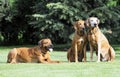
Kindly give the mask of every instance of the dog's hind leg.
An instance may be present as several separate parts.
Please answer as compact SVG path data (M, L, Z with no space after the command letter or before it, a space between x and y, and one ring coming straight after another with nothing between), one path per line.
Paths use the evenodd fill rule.
M115 58L115 53L114 49L110 46L109 50L110 60L111 61L113 61Z
M86 62L86 45L85 45L83 50L84 52L84 62Z
M11 50L8 55L7 63L16 63L16 57L17 55L16 48L15 48Z
M71 55L71 48L69 48L67 52L67 56L68 62L71 62L70 57L71 57L70 53Z

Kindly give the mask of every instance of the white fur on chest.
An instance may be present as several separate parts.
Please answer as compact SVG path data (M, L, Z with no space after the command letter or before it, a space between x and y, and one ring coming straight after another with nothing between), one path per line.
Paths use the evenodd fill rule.
M77 41L82 42L85 40L82 38L81 38Z
M78 41L78 44L80 44L84 43L84 39L82 38L81 37Z

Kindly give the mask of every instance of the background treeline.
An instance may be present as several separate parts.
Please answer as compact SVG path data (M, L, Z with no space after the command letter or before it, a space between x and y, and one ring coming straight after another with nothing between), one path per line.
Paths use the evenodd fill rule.
M111 43L115 44L119 44L120 42L120 0L0 0L0 45L9 45L28 44L37 44L37 41L40 39L45 38L47 37L52 39L55 44L63 44L71 42L71 38L73 33L74 32L73 25L75 21L81 19L85 20L87 18L91 16L96 16L101 20L100 27Z

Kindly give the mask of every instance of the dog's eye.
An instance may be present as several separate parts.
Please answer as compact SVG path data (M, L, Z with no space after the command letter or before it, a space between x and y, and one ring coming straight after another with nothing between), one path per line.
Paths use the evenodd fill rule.
M92 21L94 20L89 20Z

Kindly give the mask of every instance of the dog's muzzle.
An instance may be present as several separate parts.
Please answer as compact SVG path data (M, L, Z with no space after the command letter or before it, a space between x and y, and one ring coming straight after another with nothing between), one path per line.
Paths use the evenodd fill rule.
M95 23L94 26L95 27L98 25Z
M51 52L53 51L53 45L50 45L46 47L47 50Z
M77 33L78 34L81 36L85 34L85 28L80 29Z
M91 24L92 29L93 28L97 26L97 24L95 23L93 24Z

